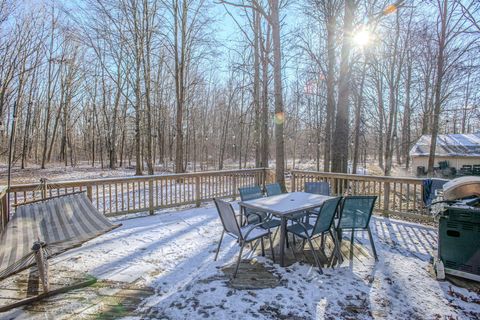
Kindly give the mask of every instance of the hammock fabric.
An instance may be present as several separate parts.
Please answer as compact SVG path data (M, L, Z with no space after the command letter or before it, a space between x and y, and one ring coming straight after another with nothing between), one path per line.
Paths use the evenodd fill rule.
M3 231L0 238L0 280L29 267L35 264L35 258L32 249L34 242L39 240L44 243L43 251L46 258L50 258L120 226L113 224L107 219L94 207L85 193L77 193L75 194L65 195L28 204L17 207L16 212Z

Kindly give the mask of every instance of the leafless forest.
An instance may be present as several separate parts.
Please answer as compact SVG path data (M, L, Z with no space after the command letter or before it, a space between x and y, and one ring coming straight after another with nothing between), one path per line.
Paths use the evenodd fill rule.
M153 174L158 167L178 172L225 168L226 161L239 168L275 166L278 182L283 181L284 170L294 168L300 161L313 160L318 170L344 172L350 164L354 173L365 161L374 161L390 176L393 164L409 167L408 151L421 134L468 133L480 131L479 85L480 81L480 2L476 0L381 1L373 0L301 0L289 1L267 0L24 0L0 0L0 161L5 163L10 155L15 167L24 168L34 165L43 168L54 165L75 166L81 162L112 169L134 165L138 174ZM430 171L434 164L431 156Z

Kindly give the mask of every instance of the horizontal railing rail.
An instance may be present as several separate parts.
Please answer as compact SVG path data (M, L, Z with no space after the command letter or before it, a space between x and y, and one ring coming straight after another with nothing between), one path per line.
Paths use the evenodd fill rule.
M98 210L108 216L146 211L152 212L157 209L192 204L199 206L201 202L210 200L215 197L236 198L240 187L274 182L275 177L273 169L257 168L249 169L158 175L121 177L85 180L52 182L43 179L41 183L13 185L8 193L0 187L0 201L1 227L5 225L15 206L33 200L81 191L85 191ZM375 208L385 214L392 213L412 214L419 217L425 213L422 200L422 179L348 174L295 170L291 172L289 188L290 191L303 191L304 183L310 181L328 181L333 195L356 195L361 194L378 196Z
M72 181L51 182L43 179L41 183L31 184L15 185L10 188L10 212L13 212L13 206L33 200L81 191L85 191L98 210L108 216L131 213L148 211L152 212L157 209L192 204L199 206L202 201L208 201L215 197L237 197L239 187L265 183L269 178L268 170L263 168L249 169L157 175L121 177Z
M420 215L426 213L424 209L422 198L423 189L422 184L422 179L416 178L363 175L334 173L311 171L291 171L291 184L290 189L293 191L302 191L304 187L304 182L317 181L325 181L329 183L331 194L336 195L375 195L378 197L376 203L376 209L386 214L390 213L403 214L411 214Z

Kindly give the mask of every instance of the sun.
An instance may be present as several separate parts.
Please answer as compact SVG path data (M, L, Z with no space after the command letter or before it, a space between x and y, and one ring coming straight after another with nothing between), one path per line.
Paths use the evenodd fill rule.
M353 39L354 44L358 47L364 47L370 44L372 37L371 33L367 30L363 28L359 30L354 34Z

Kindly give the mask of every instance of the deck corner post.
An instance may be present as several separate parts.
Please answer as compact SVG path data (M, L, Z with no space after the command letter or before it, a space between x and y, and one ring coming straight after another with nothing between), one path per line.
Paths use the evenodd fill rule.
M7 188L0 187L0 231L2 231L6 226L9 220L9 190L7 190Z
M195 201L196 207L200 207L201 201L201 195L200 180L200 176L196 176L195 179Z

